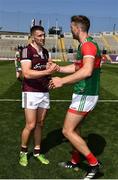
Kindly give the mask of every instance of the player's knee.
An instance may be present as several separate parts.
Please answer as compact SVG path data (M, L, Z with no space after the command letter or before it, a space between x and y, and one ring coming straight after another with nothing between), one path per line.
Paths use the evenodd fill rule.
M62 132L62 133L66 138L66 131L63 127Z
M40 121L36 123L37 128L39 125L39 127L43 127L44 125L44 121Z
M68 138L68 132L66 128L63 128L62 132L65 137Z
M68 139L69 139L69 138L73 132L72 129L63 128L62 132L64 136Z
M30 123L26 125L26 128L30 131L32 131L35 127L35 123Z

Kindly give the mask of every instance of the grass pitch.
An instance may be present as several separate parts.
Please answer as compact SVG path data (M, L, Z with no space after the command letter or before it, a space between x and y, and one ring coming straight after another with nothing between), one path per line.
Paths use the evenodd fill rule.
M51 102L51 108L48 113L43 133L42 150L50 160L50 165L43 165L38 162L30 155L29 163L27 167L21 167L18 162L19 156L20 137L22 129L24 126L24 115L23 111L21 107L21 101L12 101L15 100L21 100L21 84L16 80L15 73L14 62L0 61L0 179L78 179L83 178L86 171L87 165L85 160L82 156L82 160L79 172L77 172L71 169L63 169L58 166L58 162L63 161L69 160L70 156L71 146L67 140L63 137L61 131L63 123L63 120L69 105L69 102ZM102 161L102 165L101 174L99 178L106 179L114 179L118 178L118 173L117 169L118 161L118 129L118 119L117 121L118 113L118 102L108 102L99 102L93 112L88 116L84 122L82 129L82 133L88 144L93 153ZM118 100L118 65L105 64L107 65L103 65L101 72L101 83L100 100ZM59 89L51 91L51 99L59 100L70 100L72 92L72 84ZM32 154L32 138L29 149Z

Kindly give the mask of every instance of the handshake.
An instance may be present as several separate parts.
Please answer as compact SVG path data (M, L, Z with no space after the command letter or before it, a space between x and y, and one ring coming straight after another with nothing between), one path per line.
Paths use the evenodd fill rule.
M58 66L57 64L52 62L48 62L46 65L46 69L49 74L53 74L55 72L59 72L60 70L59 64Z
M63 86L62 79L63 78L58 77L54 77L50 80L49 85L49 89L53 89L58 88ZM49 74L53 74L55 72L60 72L60 68L58 64L57 66L57 64L52 62L48 62L46 66L46 70L47 70Z

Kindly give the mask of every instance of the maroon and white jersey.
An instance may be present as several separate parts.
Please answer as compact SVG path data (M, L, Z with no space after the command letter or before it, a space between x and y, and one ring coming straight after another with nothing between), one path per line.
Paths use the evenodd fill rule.
M21 61L21 62L26 61L31 61L32 66L31 68L32 70L41 71L46 69L46 65L48 61L49 56L48 51L44 48L42 48L42 51L39 55L38 53L34 47L33 47L30 43L27 47L22 50ZM48 84L51 77L52 76L45 76L35 79L28 79L24 78L23 80L22 89L23 92L46 92L50 91L48 89Z

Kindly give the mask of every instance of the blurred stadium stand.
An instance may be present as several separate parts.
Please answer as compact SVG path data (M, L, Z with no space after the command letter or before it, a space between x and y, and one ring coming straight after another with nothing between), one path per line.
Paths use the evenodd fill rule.
M68 32L58 35L52 34L46 34L46 40L45 47L51 52L52 56L53 59L57 59L68 60L68 54L70 53L74 53L77 51L78 45L78 41L74 40L73 41L72 35L70 32ZM29 33L17 32L0 31L0 59L14 59L16 49L19 45L24 46L25 46L29 43L28 42ZM112 33L114 32L103 32L101 33L92 33L90 34L97 42L102 52L106 52L107 55L110 55L109 58L111 61L116 62L118 63L117 57L118 55L118 32ZM71 48L71 52L70 50Z
M28 41L28 33L11 32L0 31L0 58L14 58L16 50L18 46L26 46L26 45Z

